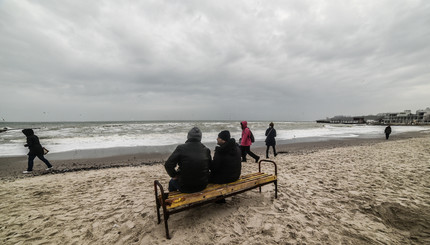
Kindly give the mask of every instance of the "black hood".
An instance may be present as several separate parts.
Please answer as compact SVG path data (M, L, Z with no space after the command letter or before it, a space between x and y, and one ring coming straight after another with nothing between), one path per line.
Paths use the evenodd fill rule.
M31 129L24 129L23 128L22 133L27 136L31 136L34 135L34 131Z

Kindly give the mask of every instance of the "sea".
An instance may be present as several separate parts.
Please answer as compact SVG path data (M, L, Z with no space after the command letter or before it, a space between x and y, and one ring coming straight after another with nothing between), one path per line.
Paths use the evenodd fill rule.
M21 130L25 128L32 128L40 140L41 144L49 150L49 159L72 159L104 157L125 154L150 153L168 153L173 152L177 145L185 142L189 130L194 127L200 128L202 132L202 142L213 151L218 133L223 130L229 130L232 137L238 140L241 136L240 121L107 121L105 122L0 122L0 129L7 128L8 130L0 133L0 157L26 156L28 149L24 146L26 139ZM358 138L376 138L384 137L384 130L385 126L356 124L322 124L314 122L304 122L274 121L278 144L287 144L299 142L311 142L335 139ZM264 146L265 133L270 121L249 121L248 126L252 131L256 141L253 146ZM412 132L429 130L429 127L415 126L392 126L393 135L406 132Z

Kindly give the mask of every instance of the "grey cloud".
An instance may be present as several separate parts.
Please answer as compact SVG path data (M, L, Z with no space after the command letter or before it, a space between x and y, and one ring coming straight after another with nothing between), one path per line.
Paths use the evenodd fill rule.
M327 1L279 1L271 2L227 1L215 2L129 1L107 1L5 1L0 8L0 79L2 86L0 112L12 120L100 120L109 118L118 120L141 119L233 119L238 118L292 120L311 120L339 114L361 114L408 109L415 110L429 106L427 98L422 92L429 89L428 80L429 34L430 4L425 1L405 1L399 4L388 1L355 1L351 2ZM42 116L26 106L30 103L36 106L44 105L51 112ZM400 94L400 100L386 94ZM19 90L15 97L9 95Z

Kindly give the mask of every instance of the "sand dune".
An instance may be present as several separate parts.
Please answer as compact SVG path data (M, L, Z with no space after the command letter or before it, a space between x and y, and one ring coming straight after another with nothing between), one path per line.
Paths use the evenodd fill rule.
M169 218L172 240L166 240L163 225L157 223L154 201L153 181L157 179L166 185L169 179L161 164L150 166L128 167L38 176L1 182L0 191L0 243L5 244L218 244L430 244L430 137L384 142L361 146L339 147L332 149L324 149L304 154L281 154L275 159L279 168L279 197L274 199L273 185L264 186L262 193L254 190L227 199L225 205L211 204L173 215ZM257 168L255 163L248 162L243 169L244 173L256 172Z

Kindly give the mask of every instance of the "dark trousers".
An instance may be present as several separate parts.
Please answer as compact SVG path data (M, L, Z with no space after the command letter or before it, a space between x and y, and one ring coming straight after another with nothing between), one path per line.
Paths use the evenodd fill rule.
M36 157L36 155L29 155L28 158L28 166L27 171L31 171L33 170L34 160ZM42 155L37 155L38 158L46 164L48 168L51 168L52 166L48 160Z
M248 154L252 157L257 161L259 158L259 156L258 156L252 152L251 153L250 146L240 146L242 155L242 161L245 162L246 162L246 155Z
M386 135L386 140L390 139L389 138L389 135L391 134L388 133L384 134Z
M180 192L179 185L179 184L177 180L172 178L169 182L168 190L171 192L173 191L177 191L179 190Z
M269 150L270 146L268 145L267 144L266 153L266 158L269 158ZM272 145L273 150L274 154L275 157L277 155L275 145Z

